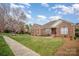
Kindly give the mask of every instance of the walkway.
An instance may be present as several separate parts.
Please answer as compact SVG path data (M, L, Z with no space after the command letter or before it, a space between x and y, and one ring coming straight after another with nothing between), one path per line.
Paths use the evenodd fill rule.
M8 45L9 45L15 56L41 56L39 54L26 47L18 42L6 36L3 36Z
M77 54L77 52L76 41L72 40L68 40L70 41L66 41L64 45L60 47L56 53L54 54L57 56L76 56Z

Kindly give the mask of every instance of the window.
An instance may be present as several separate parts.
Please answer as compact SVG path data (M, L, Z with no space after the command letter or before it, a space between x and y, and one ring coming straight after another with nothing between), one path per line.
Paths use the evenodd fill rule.
M51 29L45 29L45 31L47 34L51 34Z
M61 27L61 34L67 35L68 33L68 28L67 27L63 27L62 29Z

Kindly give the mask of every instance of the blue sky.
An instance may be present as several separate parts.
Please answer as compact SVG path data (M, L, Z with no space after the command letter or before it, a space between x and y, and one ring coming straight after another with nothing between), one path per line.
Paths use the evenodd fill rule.
M50 21L57 20L58 19L62 19L73 22L74 23L75 23L79 22L79 4L75 3L77 4L73 3L29 3L27 4L23 3L25 4L21 3L22 4L14 4L22 8L26 11L26 14L28 18L28 24L32 23L31 24L37 23L35 24L44 24Z

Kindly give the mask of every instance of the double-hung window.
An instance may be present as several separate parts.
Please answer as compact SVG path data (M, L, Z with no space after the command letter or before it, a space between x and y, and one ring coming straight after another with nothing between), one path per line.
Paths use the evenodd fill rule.
M61 34L66 35L68 34L68 27L62 27L60 31L61 31Z

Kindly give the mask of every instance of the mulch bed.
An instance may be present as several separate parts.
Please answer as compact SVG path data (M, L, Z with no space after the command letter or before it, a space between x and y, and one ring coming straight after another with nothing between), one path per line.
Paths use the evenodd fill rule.
M76 41L77 46L76 51L77 56L79 56L79 40Z
M79 49L77 49L76 44L76 42L72 40L67 40L65 44L59 48L55 55L62 56L74 56L79 55L79 53L78 55ZM78 46L79 46L79 45L78 44Z

